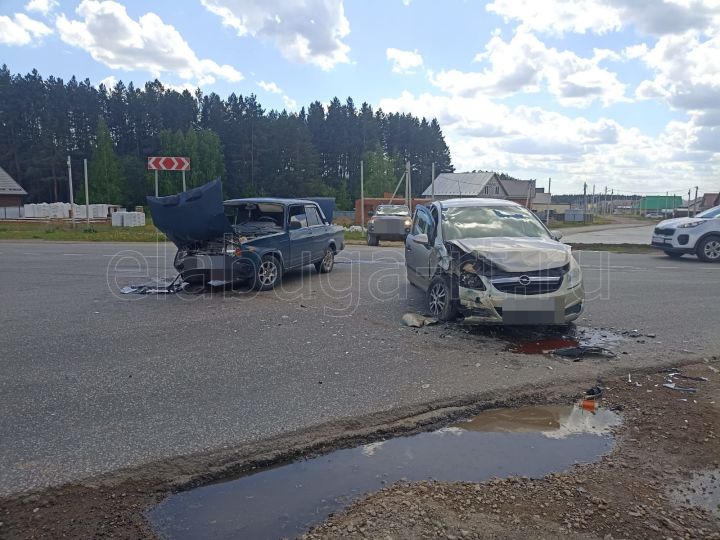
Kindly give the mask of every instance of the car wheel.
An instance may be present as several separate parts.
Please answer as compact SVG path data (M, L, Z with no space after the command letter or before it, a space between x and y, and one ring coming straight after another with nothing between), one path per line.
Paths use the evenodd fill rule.
M670 257L673 258L679 258L683 256L683 253L669 251L665 251L665 254Z
M452 321L457 315L457 306L450 279L445 276L436 276L430 284L427 294L427 300L428 310L432 316L442 321Z
M696 249L698 258L707 262L720 262L720 236L713 235L702 240L698 245Z
M256 268L252 286L256 291L264 291L273 289L282 277L282 266L279 260L274 255L264 255Z
M367 245L370 246L378 246L379 242L377 236L368 234L367 239Z
M324 256L322 260L314 263L316 270L320 273L327 273L331 272L334 266L334 252L332 248L328 247L325 252Z

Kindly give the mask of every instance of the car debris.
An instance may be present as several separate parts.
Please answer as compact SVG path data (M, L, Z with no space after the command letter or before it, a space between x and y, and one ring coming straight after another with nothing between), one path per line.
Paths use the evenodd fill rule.
M678 386L674 383L664 383L662 386L666 388L678 391L689 393L695 393L697 392L697 388L688 387L684 387Z
M182 281L180 274L171 280L158 278L145 283L131 284L120 289L121 294L140 294L144 295L155 294L173 294L184 290L188 283Z
M595 386L585 391L585 395L584 399L589 400L596 400L601 399L604 391L602 387L598 386Z
M414 327L419 328L424 326L431 325L435 324L439 322L437 318L426 317L423 315L415 313L407 313L403 315L402 320L403 324L409 327Z

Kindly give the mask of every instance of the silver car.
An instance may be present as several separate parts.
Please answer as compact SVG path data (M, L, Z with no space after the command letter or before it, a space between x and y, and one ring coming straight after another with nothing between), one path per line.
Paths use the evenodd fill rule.
M694 217L688 217L665 220L659 223L654 229L651 243L653 247L663 250L669 257L680 257L685 254L694 254L703 261L710 262L720 262L720 206L716 206L698 214Z
M572 255L570 247L559 242L560 235L551 233L534 214L519 204L503 200L475 198L446 200L432 203L430 207L418 206L405 245L407 280L427 292L427 308L432 315L443 321L451 320L460 315L470 322L551 325L565 324L578 318L583 309L584 293L581 269Z

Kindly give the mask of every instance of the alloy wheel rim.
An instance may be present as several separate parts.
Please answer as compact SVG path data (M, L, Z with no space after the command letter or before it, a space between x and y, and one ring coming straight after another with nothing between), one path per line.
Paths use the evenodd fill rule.
M322 263L325 270L329 270L332 266L333 262L333 256L332 252L328 251L325 255L325 256Z
M437 315L441 313L445 306L447 295L446 289L442 284L437 284L433 286L430 292L430 310L433 315Z
M260 281L263 285L267 285L272 284L276 280L277 276L277 268L276 264L270 261L266 261L261 264L258 274Z
M716 259L720 258L720 241L714 240L713 241L706 243L704 247L704 252L707 257L711 259Z

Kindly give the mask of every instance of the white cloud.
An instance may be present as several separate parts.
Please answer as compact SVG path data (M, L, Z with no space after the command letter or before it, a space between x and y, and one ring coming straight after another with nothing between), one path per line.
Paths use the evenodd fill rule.
M52 33L52 29L43 23L29 17L22 13L15 13L12 19L8 16L0 15L0 44L13 45L26 45L38 40Z
M423 66L423 59L417 50L411 51L402 50L394 48L386 48L386 59L392 63L392 70L394 73L405 74L411 74L415 72L414 70Z
M118 81L116 77L112 75L106 77L99 82L97 86L104 85L106 89L107 89L109 93L114 88Z
M642 33L657 35L681 33L691 29L703 30L712 28L717 25L720 5L716 0L657 0L653 1L623 0L495 0L486 6L487 10L501 16L507 21L519 21L524 29L561 35L568 32L584 34L589 32L601 34L619 30L625 25L632 24Z
M331 70L336 64L349 62L348 54L350 47L342 41L350 32L350 26L345 14L342 0L267 0L260 2L253 0L201 0L204 7L221 18L224 25L234 29L238 36L252 36L270 41L290 60L317 65L324 70Z
M174 27L163 22L159 16L153 13L146 13L136 21L129 16L124 5L114 1L83 0L75 11L82 20L69 20L63 13L57 18L56 25L62 41L86 51L97 61L113 69L148 71L155 77L170 73L186 80L195 80L200 84L212 84L218 77L234 82L243 79L242 74L230 65L220 65L209 59L200 59Z
M58 0L30 0L25 6L25 10L33 12L38 12L44 15L46 15L52 11L58 6Z
M571 51L561 51L547 46L531 33L519 30L508 43L499 35L494 35L486 46L485 52L476 55L475 61L488 64L488 68L480 72L442 71L431 76L432 83L444 91L454 95L470 97L482 94L496 96L508 96L520 92L539 92L544 86L565 106L584 107L599 99L605 105L625 100L625 85L620 82L615 74L600 66L600 62L607 58L620 58L611 51L596 50L593 58L581 58Z
M285 108L291 111L297 110L298 106L297 102L293 99L286 95L283 95L282 97Z
M280 94L283 92L275 82L270 82L260 81L256 84L264 90L271 93Z
M635 94L642 98L661 98L674 108L689 111L720 110L720 34L713 37L705 38L698 31L690 31L680 35L668 35L660 38L652 49L647 49L645 53L639 57L654 73L654 79L641 82Z
M437 117L452 153L456 170L463 171L476 169L505 171L523 178L553 178L554 192L577 192L585 180L600 186L611 185L617 190L636 191L666 190L682 186L685 178L709 190L720 173L720 160L716 159L720 150L720 126L700 128L691 122L670 122L662 133L655 137L646 136L636 128L626 128L608 117L595 120L569 116L537 107L518 106L513 108L495 102L487 97L438 96L426 93L417 95L404 91L398 98L381 100L378 105L386 112L406 112L429 118ZM719 117L708 119L710 123L720 121Z

